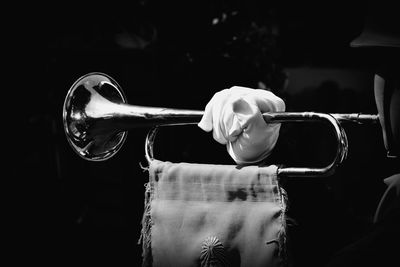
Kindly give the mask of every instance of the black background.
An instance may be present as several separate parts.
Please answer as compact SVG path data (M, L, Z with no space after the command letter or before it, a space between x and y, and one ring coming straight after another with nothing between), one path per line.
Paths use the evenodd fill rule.
M14 104L12 122L8 127L12 129L5 143L12 146L8 158L12 160L10 176L16 189L7 201L12 208L12 215L6 217L12 224L10 248L17 253L13 259L57 266L66 262L75 265L109 263L113 266L134 266L141 262L141 248L138 244L147 174L139 164L146 166L143 149L146 129L130 130L126 144L116 156L105 162L87 162L78 157L68 145L62 126L62 105L67 91L76 79L89 72L97 71L106 73L118 81L131 104L180 108L203 109L214 93L234 85L257 87L260 80L285 100L289 111L351 112L376 113L373 93L374 53L366 49L350 48L349 42L361 32L365 5L357 2L341 4L274 1L143 1L120 5L112 3L86 6L62 3L14 9L12 34L7 41L15 48L10 51L17 74L9 88L13 96L4 100ZM371 225L373 214L384 188L382 179L390 175L393 167L386 157L379 126L360 126L346 125L350 148L348 159L332 177L317 179L296 178L284 181L290 202L288 216L294 220L288 227L289 249L294 266L322 266L341 247L359 238ZM192 126L162 129L156 144L156 157L165 160L233 164L223 147L213 141L211 136ZM304 165L309 161L318 166L327 162L331 156L332 141L324 135L326 131L318 126L301 127L282 126L281 136L270 162ZM351 75L355 69L362 74L357 88L342 88L340 82L348 78L338 76L314 85L310 69L326 71L341 70ZM302 69L309 87L290 90L297 83L287 74L296 69ZM246 43L248 29L264 33L264 39L252 36ZM284 88L282 80L286 77L292 87ZM239 41L232 42L235 35Z

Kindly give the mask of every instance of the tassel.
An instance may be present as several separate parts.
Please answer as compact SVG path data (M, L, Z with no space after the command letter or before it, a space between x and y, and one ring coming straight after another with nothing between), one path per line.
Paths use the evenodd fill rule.
M152 265L151 244L151 229L152 225L151 212L151 206L152 192L151 183L149 182L145 184L145 196L144 211L141 224L142 224L141 234L139 240L138 239L138 244L142 244L142 266L145 267L150 266Z

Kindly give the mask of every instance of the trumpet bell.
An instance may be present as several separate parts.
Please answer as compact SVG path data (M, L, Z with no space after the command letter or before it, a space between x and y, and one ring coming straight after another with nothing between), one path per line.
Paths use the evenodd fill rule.
M77 154L84 159L91 161L103 161L109 159L117 153L125 142L127 135L127 131L109 130L113 128L107 126L113 123L115 108L119 104L126 104L127 100L121 88L115 80L109 76L105 74L97 72L93 72L80 77L70 88L65 99L63 107L63 127L69 143Z
M154 107L129 105L122 89L115 80L105 74L97 72L93 72L83 76L76 81L69 90L65 99L63 110L63 124L67 139L73 150L83 159L91 161L104 161L115 155L123 145L127 137L127 131L134 128L145 127L153 127L147 137L145 147L145 156L150 163L153 159L153 147L155 135L158 126L169 126L193 124L198 124L205 111L176 109L161 107ZM291 176L318 177L331 175L340 164L345 160L348 149L347 137L340 122L373 123L378 122L378 115L362 114L330 114L310 112L288 112L274 113L268 112L262 114L266 123L303 122L323 122L331 126L337 140L336 156L328 166L320 168L298 167L280 167L277 172L278 175Z

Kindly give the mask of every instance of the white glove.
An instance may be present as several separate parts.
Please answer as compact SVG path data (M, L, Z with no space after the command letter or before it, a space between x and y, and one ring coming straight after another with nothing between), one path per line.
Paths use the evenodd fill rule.
M225 89L216 93L206 106L204 114L198 125L203 130L208 132L213 131L213 138L218 142L222 144L226 144L228 153L237 164L247 164L259 162L269 156L273 149L279 136L280 124L267 124L262 117L262 113L267 112L281 112L285 111L285 104L283 100L271 92L266 90L234 86L229 89Z

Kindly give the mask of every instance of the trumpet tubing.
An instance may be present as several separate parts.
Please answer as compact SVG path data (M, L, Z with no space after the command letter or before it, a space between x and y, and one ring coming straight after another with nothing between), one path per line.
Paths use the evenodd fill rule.
M140 127L154 128L149 133L146 140L146 157L149 162L153 159L153 143L157 127L165 125L175 125L198 124L205 111L129 105L122 89L114 79L104 73L94 72L80 77L70 88L65 99L63 109L63 125L68 142L76 153L84 159L92 161L101 161L109 159L119 151L126 139L128 130ZM280 113L263 113L264 120L268 123L301 122L308 121L318 121L328 123L334 131L338 145L336 156L332 163L324 168L278 168L278 174L292 176L326 176L331 174L334 170L346 157L348 148L346 136L340 122L373 123L378 122L378 115L360 114L333 114L310 112L282 112Z

